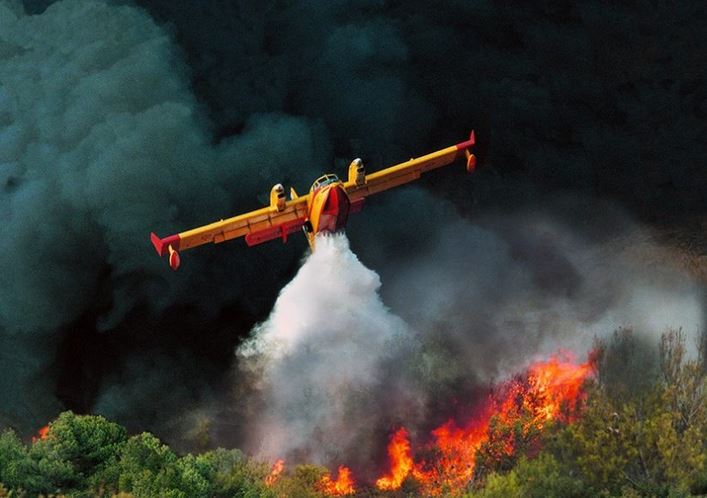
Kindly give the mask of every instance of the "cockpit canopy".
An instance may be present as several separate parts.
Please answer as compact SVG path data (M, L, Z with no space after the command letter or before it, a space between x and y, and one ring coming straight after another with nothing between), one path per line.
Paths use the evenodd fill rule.
M317 189L325 186L339 181L338 175L333 174L328 174L322 176L315 181L312 185L310 191L313 191Z

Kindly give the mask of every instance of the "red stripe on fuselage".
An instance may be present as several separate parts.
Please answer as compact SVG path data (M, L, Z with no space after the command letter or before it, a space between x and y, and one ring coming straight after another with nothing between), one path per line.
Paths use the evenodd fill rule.
M333 185L324 192L320 192L319 195L327 195L327 199L322 205L321 211L318 218L319 222L317 228L317 232L333 232L344 229L346 225L350 208L350 201L344 189L339 185Z

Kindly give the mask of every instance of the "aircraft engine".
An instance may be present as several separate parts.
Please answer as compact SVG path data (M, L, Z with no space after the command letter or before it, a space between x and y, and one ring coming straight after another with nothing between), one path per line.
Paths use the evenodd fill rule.
M282 184L277 184L272 187L270 194L270 207L274 210L281 211L285 208L286 200L285 192L284 188Z
M360 158L356 158L350 163L349 170L348 181L357 185L361 185L365 183L365 168L363 162Z

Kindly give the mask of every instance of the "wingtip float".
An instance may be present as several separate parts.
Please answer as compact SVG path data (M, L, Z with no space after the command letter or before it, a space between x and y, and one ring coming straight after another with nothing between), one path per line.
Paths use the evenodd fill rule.
M418 179L422 173L447 165L462 157L466 158L466 170L471 173L476 169L476 157L470 150L475 144L475 134L472 130L468 140L382 170L367 174L362 159L356 159L349 165L347 181L343 181L333 174L323 175L315 181L307 195L297 195L294 189L290 189L290 200L286 198L284 186L277 184L271 188L269 206L253 211L163 238L151 232L151 242L160 257L167 256L170 267L175 271L180 265L180 251L208 243L218 243L244 236L247 245L251 246L279 238L286 242L289 235L303 230L313 250L316 234L322 232L334 232L344 229L349 215L361 210L366 197Z

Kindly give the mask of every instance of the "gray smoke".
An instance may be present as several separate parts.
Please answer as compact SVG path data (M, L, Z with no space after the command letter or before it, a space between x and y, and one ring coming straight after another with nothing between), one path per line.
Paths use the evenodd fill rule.
M140 10L99 1L71 0L55 3L40 15L27 16L16 2L0 1L0 316L3 410L13 420L40 426L58 406L53 394L55 380L51 367L61 330L103 298L95 325L104 331L116 327L135 306L147 305L155 312L180 303L198 306L205 313L216 313L224 301L238 299L247 305L242 286L257 275L264 288L277 280L277 271L261 272L257 254L242 264L210 264L208 250L189 261L178 275L169 274L149 246L149 231L164 235L219 218L235 210L258 207L257 192L268 192L270 184L293 172L292 157L305 177L315 176L325 162L327 141L321 128L304 119L277 114L251 115L242 133L214 146L207 122L190 92L187 69L169 35ZM238 261L244 254L232 246L225 258ZM176 355L163 359L178 366L184 361ZM169 385L169 374L164 372L162 384ZM133 403L125 398L125 411Z
M399 268L394 278L387 282L384 294L385 302L409 323L414 323L434 344L457 357L456 364L466 366L459 374L492 380L524 367L528 361L564 348L575 352L580 358L590 350L595 337L603 337L620 327L631 328L653 345L669 327L683 327L693 348L704 328L701 283L677 263L668 250L651 239L648 229L636 226L624 246L580 238L572 227L541 213L480 219L480 226L461 221L447 224L432 248L411 261L409 266ZM642 255L633 250L640 243L647 252Z

